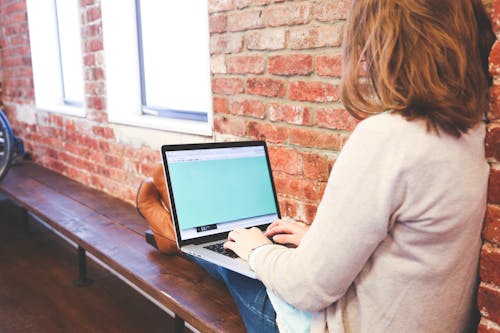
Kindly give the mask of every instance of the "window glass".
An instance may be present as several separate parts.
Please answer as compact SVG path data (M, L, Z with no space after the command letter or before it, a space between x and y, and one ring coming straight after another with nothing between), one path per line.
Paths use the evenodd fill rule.
M64 100L66 104L82 106L84 97L82 88L83 76L82 71L80 30L80 26L78 2L74 0L70 1L66 0L56 0L56 11L61 69Z
M78 0L27 0L28 21L36 107L45 111L69 114L75 116L85 116L83 105L84 98L83 71Z
M172 1L137 0L139 51L143 112L167 117L200 121L208 121L208 113L211 104L209 38L207 1L192 0Z

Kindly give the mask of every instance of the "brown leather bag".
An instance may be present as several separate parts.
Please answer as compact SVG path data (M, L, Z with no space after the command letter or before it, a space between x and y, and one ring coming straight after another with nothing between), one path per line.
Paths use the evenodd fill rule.
M171 217L169 199L164 176L162 164L158 164L155 168L152 178L145 179L141 184L138 190L136 198L136 206L139 213L144 217L153 233L154 238L159 251L168 254L180 253L176 243L175 232Z

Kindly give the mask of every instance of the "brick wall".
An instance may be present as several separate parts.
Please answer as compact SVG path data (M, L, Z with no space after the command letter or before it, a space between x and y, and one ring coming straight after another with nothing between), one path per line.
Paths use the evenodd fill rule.
M491 97L491 108L489 114L491 122L488 126L486 142L486 154L491 166L489 185L487 214L483 233L484 243L481 256L480 271L481 282L478 294L478 304L482 317L478 332L485 333L500 333L500 103L500 44L498 41L494 46L490 58L490 71L494 78L494 84L490 91ZM492 3L492 12L491 16L495 33L500 37L500 0L494 0Z
M210 16L210 44L215 135L215 140L264 139L268 142L282 213L299 220L311 223L336 156L357 123L343 108L338 99L338 86L341 68L340 60L342 33L348 0L208 0ZM35 109L25 0L0 0L0 53L4 100L8 114L17 135L23 138L35 161L83 183L132 202L141 179L151 173L152 165L160 159L157 147L123 143L115 129L107 120L105 68L104 67L100 0L80 0L81 7L86 110L86 118L69 117ZM481 332L500 332L500 249L500 149L499 145L500 121L500 46L496 46L491 58L492 70L496 84L492 89L492 106L487 141L487 154L492 167L489 189L487 220L484 232L485 243L481 263L481 285L478 299L482 315ZM488 6L492 7L496 32L500 32L500 0L487 0Z
M211 41L215 126L217 132L251 139L264 139L270 144L271 160L282 210L287 215L299 220L310 222L314 216L332 165L338 152L357 122L343 108L339 102L338 85L341 72L340 58L343 26L346 14L347 1L270 1L229 0L225 1L209 1Z

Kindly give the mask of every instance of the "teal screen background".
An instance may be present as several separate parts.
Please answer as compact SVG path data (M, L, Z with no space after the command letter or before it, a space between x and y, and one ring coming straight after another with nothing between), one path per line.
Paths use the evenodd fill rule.
M218 223L222 223L252 217L277 213L276 209L271 180L268 173L267 158L263 157L256 157L216 160L180 162L169 165L169 169L178 220L181 229L186 229Z

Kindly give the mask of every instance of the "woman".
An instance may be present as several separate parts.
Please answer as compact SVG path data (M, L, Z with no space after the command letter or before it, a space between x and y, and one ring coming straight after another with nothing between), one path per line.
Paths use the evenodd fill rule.
M343 61L342 100L348 111L360 117L375 113L358 125L335 163L316 216L311 227L284 220L275 221L264 234L258 229L237 229L231 232L225 247L249 261L262 283L194 258L215 277L224 281L235 299L249 332L276 331L276 314L282 331L343 332L465 332L471 322L479 252L481 244L480 234L485 210L488 169L484 154L484 113L488 107L487 56L494 38L488 19L480 0L356 0L352 2L346 30ZM279 244L295 244L295 248Z
M233 230L225 246L250 263L267 289L300 311L311 312L310 332L462 332L467 330L474 301L477 265L481 241L480 236L486 201L488 167L484 155L484 113L488 106L487 58L493 39L488 19L479 0L353 0L346 28L343 64L342 101L352 114L379 114L362 121L352 135L335 164L314 221L305 235L293 224L277 221L264 234L257 230ZM292 234L298 247L294 249L270 243L268 236L279 242L278 234ZM294 321L285 311L283 323ZM364 67L368 80L358 77ZM277 314L281 317L279 304Z

